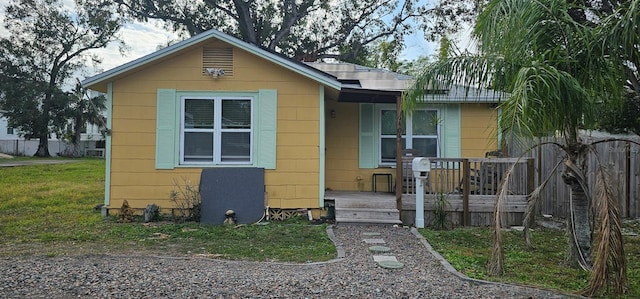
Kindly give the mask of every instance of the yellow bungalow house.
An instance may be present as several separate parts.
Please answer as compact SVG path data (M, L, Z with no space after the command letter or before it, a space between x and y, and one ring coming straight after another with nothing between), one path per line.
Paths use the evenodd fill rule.
M394 178L377 175L376 191L393 191L396 171L395 131L396 99L410 82L408 77L389 72L348 64L300 63L215 30L211 30L82 81L86 88L106 93L109 136L106 141L105 211L117 211L126 199L132 208L140 209L155 203L164 211L175 208L169 198L175 180L182 182L184 177L198 185L203 169L263 169L262 186L256 186L264 193L264 197L249 199L277 213L307 208L315 218L319 217L328 191L372 191L375 174L389 173ZM405 148L415 149L423 155L434 157L484 157L485 152L495 150L497 143L492 133L496 126L495 98L490 95L465 98L460 90L451 90L443 99L422 105L406 118L403 140ZM228 194L251 187L242 178L232 180L223 193ZM219 199L232 207L233 199Z

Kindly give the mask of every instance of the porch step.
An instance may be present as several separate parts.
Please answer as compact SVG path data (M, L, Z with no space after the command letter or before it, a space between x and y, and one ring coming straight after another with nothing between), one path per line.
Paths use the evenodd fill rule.
M354 223L375 224L401 224L403 223L399 220L393 220L373 219L356 219L340 218L336 218L336 223Z
M338 201L336 201L336 209L342 208L345 209L396 209L396 204L395 200L366 198L367 199L341 199Z
M398 209L373 208L369 207L367 208L336 208L335 212L336 218L336 222L367 223L388 223L399 224L401 223Z

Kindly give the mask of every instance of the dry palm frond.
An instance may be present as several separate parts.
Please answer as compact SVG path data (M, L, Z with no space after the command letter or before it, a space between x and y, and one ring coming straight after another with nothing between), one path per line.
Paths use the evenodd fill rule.
M583 291L583 295L589 296L593 296L608 289L612 291L617 295L621 295L627 291L627 274L625 257L623 244L622 229L616 198L608 179L608 175L602 166L598 166L596 174L595 197L595 212L598 220L597 237L597 242L598 246L591 277L588 287Z
M554 174L561 164L563 164L564 160L560 160L554 167L551 172L543 182L534 190L529 194L527 201L527 208L524 214L523 227L524 225L524 235L527 247L531 247L530 236L530 225L534 216L535 209L541 197L541 193Z
M567 228L567 232L574 250L576 251L578 264L584 271L591 271L592 265L590 258L591 252L583 250L583 249L580 245L579 237L576 233L576 218L573 198L570 198L569 203L569 208L570 214ZM568 178L578 183L582 192L587 199L588 204L592 202L592 198L585 178L582 170L572 161L567 159L564 163L568 171L563 174L563 178L566 182ZM575 193L572 190L572 195Z
M504 251L502 245L501 229L503 225L502 214L502 209L508 198L509 182L517 163L515 163L507 170L498 190L494 209L493 228L493 241L492 254L488 266L488 274L494 276L500 276L504 274Z

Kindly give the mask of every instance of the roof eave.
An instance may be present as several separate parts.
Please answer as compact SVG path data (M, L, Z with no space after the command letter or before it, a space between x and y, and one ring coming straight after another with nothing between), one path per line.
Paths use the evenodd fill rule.
M420 103L476 103L498 103L502 102L506 100L506 98L475 98L471 97L465 98L439 98L427 98L419 102Z

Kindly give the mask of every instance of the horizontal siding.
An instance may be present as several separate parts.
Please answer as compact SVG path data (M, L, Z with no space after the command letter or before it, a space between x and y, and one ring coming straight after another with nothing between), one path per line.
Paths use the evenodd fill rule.
M286 186L287 185L313 185L317 184L319 178L319 174L315 172L303 172L299 170L295 171L287 172L281 171L277 171L265 177L265 184L277 186L278 185Z
M279 120L277 126L279 133L289 133L312 132L319 132L319 121L313 121L297 120L293 121L287 120Z
M326 181L325 186L331 190L348 191L368 191L372 190L372 177L373 173L391 173L394 181L395 177L395 169L388 168L370 169L360 169L358 157L359 153L358 131L359 127L358 121L359 107L357 103L339 103L331 101L327 103L327 111L335 110L336 118L328 118L326 122L326 161L325 165L326 173ZM381 178L377 182L377 190L382 191L387 191L387 182Z
M114 104L113 111L113 116L114 116L113 120L123 119L146 120L151 120L155 121L155 114L149 114L149 110L155 110L155 106L122 106ZM155 97L155 93L154 95L146 95L149 97ZM128 130L132 130L134 128L124 128Z
M291 147L304 146L313 146L317 147L319 144L318 132L314 133L284 133L278 132L277 141L278 145Z
M233 91L254 92L260 89L278 89L277 169L264 172L269 207L275 208L317 208L319 204L319 118L320 110L318 102L319 92L318 84L299 75L238 49L234 50L233 76L222 76L217 79L202 75L202 47L196 46L171 58L161 61L115 81L113 85L113 103L111 204L110 208L118 208L126 198L133 207L142 208L153 202L164 208L170 208L169 194L173 188L173 180L188 176L197 184L201 170L197 168L180 167L173 170L155 170L156 91L160 88L201 91ZM205 46L222 46L218 41Z
M485 153L489 151L493 151L497 149L496 125L497 121L497 116L496 111L490 104L461 104L461 157L484 157Z
M112 155L115 157L111 160L117 160L121 159L125 160L138 159L144 159L155 160L155 145L139 146L132 146L121 144L117 145L112 145Z
M155 133L156 128L156 124L154 120L150 119L131 119L123 118L118 120L112 125L112 130L120 131L124 131L128 128L135 127L137 132L144 133Z

